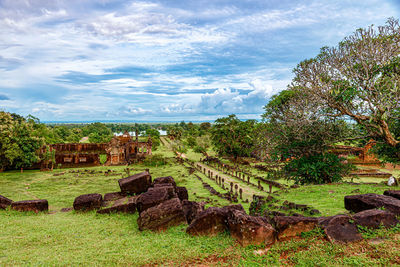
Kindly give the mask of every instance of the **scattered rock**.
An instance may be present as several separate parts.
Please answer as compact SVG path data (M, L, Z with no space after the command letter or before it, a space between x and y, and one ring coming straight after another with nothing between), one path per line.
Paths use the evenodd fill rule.
M153 184L152 182L152 186L156 185L157 184L171 184L175 187L176 187L176 183L173 177L169 176L165 177L161 177L154 179Z
M374 210L367 210L357 213L353 215L353 218L356 224L359 225L370 228L377 228L381 225L388 227L394 226L399 222L395 215L392 213L386 211L373 209Z
M318 219L313 217L293 216L275 216L274 219L275 224L278 235L278 240L282 240L290 238L297 236L303 232L307 232L313 230L318 224Z
M274 228L270 225L266 219L262 217L256 217L248 215L243 211L237 210L232 210L228 215L228 228L232 236L243 246L264 244L269 245L273 244L275 241L275 232Z
M393 197L400 200L400 190L386 190L385 192L384 190L384 195L388 196Z
M182 205L186 220L189 224L202 212L204 211L205 202L197 202L185 200L183 200L182 203Z
M243 206L239 204L235 205L226 206L221 208L217 207L211 207L202 212L194 219L186 230L187 233L193 235L203 235L214 236L227 230L228 229L227 222L227 217L229 213L234 210L240 210L244 212Z
M12 200L5 197L1 195L0 196L0 209L5 209L12 204L13 201Z
M149 230L158 231L167 229L169 227L179 225L186 222L186 221L182 207L181 202L178 198L173 198L162 203L156 206L150 208L146 210L141 213L138 219L138 224L140 232L147 229Z
M317 215L322 213L320 211L316 209L313 209L309 211L310 215Z
M389 196L384 195L372 194L363 194L361 195L357 195L345 196L344 200L345 204L345 208L353 212L359 212L364 210L375 209L383 207L387 210L395 214L396 215L400 215L400 200Z
M74 201L73 206L74 210L79 211L88 211L101 208L102 202L102 195L100 194L86 194L84 195L78 196Z
M121 192L114 192L112 193L107 193L105 194L103 199L105 202L118 200L119 199L125 198L126 196L127 195Z
M356 225L350 222L350 217L343 215L335 216L329 222L325 229L325 233L327 237L330 242L335 242L342 243L353 242L362 240L362 237L357 228Z
M119 185L121 189L121 192L131 194L139 194L147 191L151 185L151 176L146 170L145 172L139 173L129 177L118 180Z
M134 197L128 197L121 199L116 200L111 207L106 208L98 210L97 213L102 214L106 214L118 212L129 213L134 213L136 210L136 201L138 197L136 196L132 196Z
M18 211L33 211L37 213L38 212L44 211L48 211L48 201L44 199L40 199L42 200L30 200L13 202L12 201L11 208Z
M178 196L178 197L181 201L186 200L188 200L188 192L186 188L187 187L176 187L176 192Z
M138 210L139 214L149 208L157 205L167 200L178 197L173 186L169 185L170 186L164 185L166 186L160 186L152 188L149 188L148 192L143 193L138 197L136 205Z

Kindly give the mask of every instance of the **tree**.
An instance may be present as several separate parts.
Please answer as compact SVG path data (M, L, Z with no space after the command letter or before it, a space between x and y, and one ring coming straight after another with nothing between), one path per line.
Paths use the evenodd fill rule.
M85 126L82 130L82 134L89 137L89 141L92 143L106 143L110 141L113 135L111 131L106 125L102 123L97 122Z
M156 150L160 145L160 134L158 130L154 129L147 129L146 132L146 136L150 137L152 141L152 146L153 150Z
M212 142L217 151L221 155L227 155L232 156L236 159L240 156L250 156L253 146L253 131L256 124L255 120L240 121L235 115L230 115L227 117L220 118L216 120L214 125L211 130L211 136Z
M35 136L35 126L38 122L28 117L28 121L19 115L0 111L0 169L3 170L9 168L24 168L29 167L40 161L40 156L39 154L40 150L44 144L44 138L40 136Z
M299 90L307 96L309 101L313 101L324 107L325 115L334 118L343 118L352 120L361 125L365 128L369 136L393 148L400 149L400 137L395 135L390 123L400 119L399 114L395 112L400 109L400 28L398 20L390 18L385 25L377 28L371 26L366 29L359 29L354 33L346 38L335 47L324 47L317 57L303 61L294 70L295 77L289 88Z

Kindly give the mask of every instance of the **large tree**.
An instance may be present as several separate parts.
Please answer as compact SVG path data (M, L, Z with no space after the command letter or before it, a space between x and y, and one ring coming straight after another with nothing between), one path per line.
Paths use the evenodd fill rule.
M367 132L369 136L394 148L399 148L400 138L396 136L390 126L392 122L400 119L398 112L400 105L400 30L399 21L392 18L384 25L377 28L372 26L366 29L359 29L351 35L347 37L335 47L324 47L317 57L301 62L294 71L295 77L289 88L303 91L310 101L316 102L325 108L326 116L350 119L362 126Z
M254 120L241 121L234 115L228 115L230 116L217 119L211 130L211 136L212 142L217 152L221 155L227 155L232 156L236 159L240 156L249 156L252 151L253 147L253 137L256 121Z

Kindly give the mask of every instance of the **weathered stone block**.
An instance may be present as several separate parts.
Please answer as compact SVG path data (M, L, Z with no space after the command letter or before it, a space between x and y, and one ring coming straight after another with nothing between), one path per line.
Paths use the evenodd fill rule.
M397 215L400 215L400 200L389 196L384 195L372 194L364 194L360 195L345 196L344 200L346 209L355 212L359 212L365 210L373 209L377 209L383 207L387 210Z
M148 189L151 185L151 175L147 172L142 172L129 177L118 180L120 188L122 193L133 194L139 194L147 191Z
M165 177L161 177L154 179L153 183L152 184L153 186L157 184L171 184L175 187L176 187L176 183L173 177L169 176Z
M114 201L120 199L122 199L126 197L126 194L121 192L114 192L110 193L106 193L103 198L103 201L107 202L110 201Z
M186 221L182 207L181 202L178 198L173 198L162 203L156 206L154 206L142 212L138 218L138 222L139 230L151 230L156 231L165 230L169 227L179 225L186 222Z
M73 206L74 210L79 211L88 211L101 208L102 202L102 195L100 194L86 194L84 195L78 196L74 201Z
M261 217L256 217L248 215L244 212L239 210L234 210L229 213L228 218L228 228L232 236L243 246L264 244L269 245L273 244L275 241L275 231L273 227L269 224L265 218Z
M186 188L187 187L176 187L176 192L178 196L178 197L181 201L186 200L188 200L188 192Z
M48 201L44 199L40 199L42 200L29 200L13 202L12 201L11 208L18 211L33 211L35 212L48 211Z
M340 215L338 216L334 216L329 222L325 229L325 233L329 241L332 242L345 243L359 241L363 239L357 228L355 224L350 221L350 216Z
M366 227L373 228L377 228L381 225L385 226L386 227L390 227L394 226L399 222L395 215L392 213L387 211L374 209L372 210L367 210L357 213L353 215L353 218L356 224L359 225Z
M400 190L386 190L385 192L384 190L384 195L388 196L393 197L400 200Z
M146 192L138 196L137 203L137 209L139 213L143 212L147 209L157 205L167 200L178 197L173 186L169 185L170 186L162 186L151 188Z
M137 196L132 196L134 197L128 197L121 199L116 200L111 206L103 209L98 210L97 213L102 214L106 214L119 212L126 213L135 213L136 209L136 206Z
M203 235L214 236L227 230L228 230L227 220L230 212L234 210L240 210L244 212L243 206L239 204L237 205L226 206L221 208L217 207L211 207L202 212L194 219L186 230L187 233L193 235Z
M291 216L277 216L272 220L274 220L278 234L278 240L282 240L294 237L299 235L303 232L307 232L313 230L318 224L318 219L313 217Z
M197 202L185 200L183 200L182 203L182 205L185 216L186 219L189 224L202 212L204 211L205 202Z
M5 197L1 195L0 196L0 209L5 209L12 204L13 201L12 200Z

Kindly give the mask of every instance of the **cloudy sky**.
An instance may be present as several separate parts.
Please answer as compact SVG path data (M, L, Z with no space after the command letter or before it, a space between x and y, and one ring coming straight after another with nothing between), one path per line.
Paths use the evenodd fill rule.
M45 121L135 120L140 121L196 121L209 120L235 113L241 118L259 118L264 106L272 95L285 88L292 78L292 70L301 60L315 56L321 47L334 45L357 28L384 24L388 17L399 18L400 4L392 0L329 0L321 1L305 0L299 1L275 0L168 0L131 1L112 0L0 0L0 109L25 115L31 114Z

